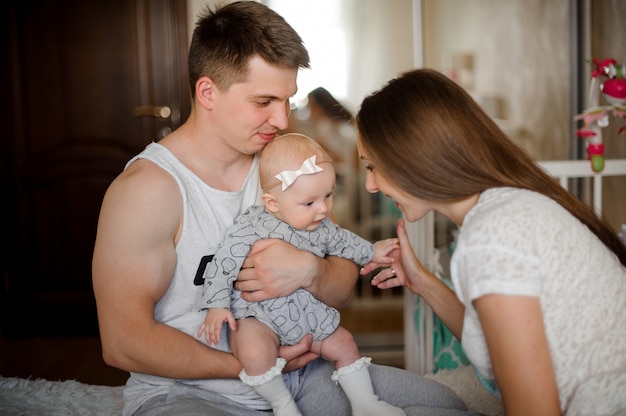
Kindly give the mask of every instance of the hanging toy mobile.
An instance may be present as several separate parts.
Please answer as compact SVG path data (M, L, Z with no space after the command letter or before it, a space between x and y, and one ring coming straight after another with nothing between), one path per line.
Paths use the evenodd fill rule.
M596 69L592 72L589 91L591 107L575 117L575 120L584 120L584 126L576 131L576 135L586 140L587 155L594 172L601 172L604 168L604 145L602 141L602 128L609 126L609 114L621 119L626 118L626 67L611 58L600 61L594 58L592 63L596 65ZM600 92L609 105L600 106ZM618 129L618 134L626 131L626 124ZM606 78L603 84L598 78Z

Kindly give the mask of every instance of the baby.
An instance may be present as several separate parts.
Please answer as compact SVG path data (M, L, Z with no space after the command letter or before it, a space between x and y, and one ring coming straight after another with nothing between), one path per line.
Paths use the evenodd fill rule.
M198 338L204 335L209 345L218 343L223 324L227 322L231 329L230 344L233 353L241 362L244 368L239 378L268 401L277 416L301 415L282 377L285 360L278 356L278 345L294 345L310 332L315 337L310 350L335 363L335 370L331 376L342 388L350 401L353 415L404 415L403 411L381 400L374 394L368 369L371 358L361 357L351 333L339 325L339 311L321 302L304 289L300 289L288 296L259 302L246 302L234 286L239 271L254 242L266 238L279 238L321 257L329 255L347 258L360 265L373 261L380 263L392 263L390 252L399 247L397 239L388 239L372 244L353 233L334 224L328 216L331 212L335 185L335 171L329 156L317 142L306 136L298 134L286 134L275 139L267 145L260 156L259 167L263 206L253 206L243 213L227 231L204 275L205 281L201 309L208 309L205 320L198 333Z

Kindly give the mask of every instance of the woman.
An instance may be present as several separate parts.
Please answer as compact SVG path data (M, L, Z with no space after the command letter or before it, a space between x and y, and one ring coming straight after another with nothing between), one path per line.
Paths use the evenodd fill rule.
M626 247L606 223L596 216L592 209L565 190L534 163L525 151L513 143L482 110L461 87L436 71L424 69L406 73L365 99L356 118L359 153L367 168L366 188L370 192L381 192L394 199L407 221L417 221L433 209L462 227L451 263L455 294L419 263L410 246L403 220L397 228L402 250L393 268L384 269L371 282L381 289L403 285L423 298L462 343L465 351L483 385L502 398L507 414L616 414L626 408ZM364 275L380 265L370 264L363 269Z

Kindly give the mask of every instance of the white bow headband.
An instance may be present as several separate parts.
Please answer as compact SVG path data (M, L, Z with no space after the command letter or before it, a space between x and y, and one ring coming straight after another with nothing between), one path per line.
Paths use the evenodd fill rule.
M317 173L323 171L323 168L319 167L316 163L316 155L313 155L304 161L300 167L296 170L285 170L276 175L274 177L282 182L282 191L285 191L288 187L292 185L299 176L308 174L312 174Z

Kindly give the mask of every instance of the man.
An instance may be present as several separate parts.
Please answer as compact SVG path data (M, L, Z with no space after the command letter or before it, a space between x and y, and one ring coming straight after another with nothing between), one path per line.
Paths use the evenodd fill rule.
M226 229L241 211L260 200L257 153L287 125L290 97L295 95L297 71L310 65L308 54L296 32L276 13L257 2L245 1L227 5L201 16L192 39L189 56L190 82L194 101L191 115L181 127L134 158L108 189L102 205L93 259L93 283L97 304L104 359L110 365L131 372L125 391L124 414L151 414L258 415L270 407L238 379L242 365L228 351L227 335L223 336L219 349L212 349L195 336L205 314L194 306L202 295L203 273ZM263 240L255 244L240 273L237 286L247 300L256 301L286 295L302 287L333 307L341 308L350 302L357 274L356 266L347 260L331 257L322 259L277 240ZM308 351L312 338L307 338L297 345L280 349L287 362L285 380L301 410L306 414L350 415L349 402L330 378L333 366ZM382 398L403 408L424 400L432 406L463 408L462 402L447 390L401 370L371 366L373 384Z

